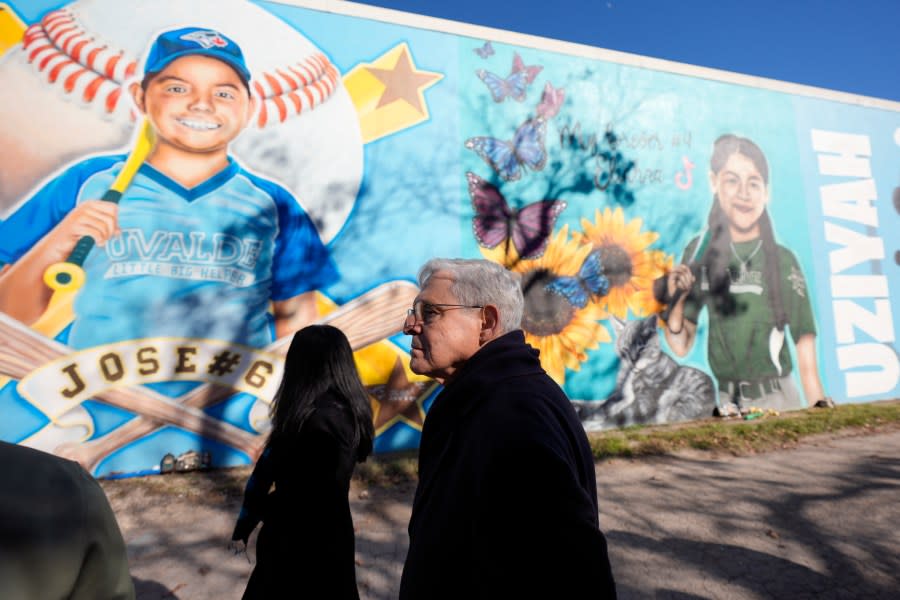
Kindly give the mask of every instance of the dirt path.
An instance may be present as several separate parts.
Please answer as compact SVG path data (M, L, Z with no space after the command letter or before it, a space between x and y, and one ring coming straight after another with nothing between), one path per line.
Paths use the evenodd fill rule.
M621 598L724 599L791 598L893 598L900 587L900 430L865 436L812 438L794 449L748 457L714 456L702 453L684 453L674 457L635 461L615 460L597 465L602 527L607 535ZM126 539L139 599L239 599L251 568L246 559L229 555L224 549L238 508L244 471L223 477L192 473L193 486L171 485L163 477L104 482ZM358 578L363 599L395 599L406 546L406 529L413 486L390 489L352 490L351 501L357 532Z

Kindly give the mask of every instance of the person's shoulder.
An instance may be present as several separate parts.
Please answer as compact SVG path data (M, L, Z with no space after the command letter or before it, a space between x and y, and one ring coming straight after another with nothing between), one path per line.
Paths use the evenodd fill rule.
M106 173L111 180L117 173L117 165L123 164L127 157L121 154L111 154L109 155L98 155L82 159L66 165L54 173L37 188L34 197L50 192L56 202L60 201L59 195L65 196L77 194L83 184L95 176L102 176Z
M785 258L790 259L796 261L796 256L794 252L789 248L779 243L775 243L779 256L784 259Z
M485 422L502 422L504 431L542 431L555 426L559 422L560 414L565 411L569 403L564 393L552 379L544 373L532 373L505 378L502 383L485 391L486 401L482 403L482 417Z
M255 173L249 170L238 162L238 173L256 188L268 195L278 204L291 202L299 208L299 205L291 192L286 188L280 184L261 175Z
M316 412L321 418L325 419L346 414L347 410L346 404L340 395L330 390L315 398L314 404Z
M0 460L4 465L21 467L23 469L34 468L67 474L77 473L83 469L76 462L39 450L21 445L0 441Z
M99 487L93 479L78 463L38 450L5 442L0 442L0 464L4 464L5 472L0 490L8 486L23 503L39 499L46 501L60 499L58 510L65 513L71 509L72 514L78 513L78 500L95 487Z
M776 246L778 254L778 259L783 267L795 268L799 269L800 265L799 261L795 253L790 249L780 244L776 243Z
M86 158L73 163L67 166L61 171L61 175L66 176L75 176L84 179L98 173L112 169L117 165L125 162L128 155L120 154L110 154L108 155L100 155Z
M350 410L345 401L338 395L329 391L314 400L314 409L307 421L310 430L325 432L338 437L343 438L352 417Z

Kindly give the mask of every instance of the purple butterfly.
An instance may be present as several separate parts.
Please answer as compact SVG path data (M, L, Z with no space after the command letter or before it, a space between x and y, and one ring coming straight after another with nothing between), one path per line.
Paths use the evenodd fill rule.
M561 88L553 88L552 84L547 82L542 93L541 100L536 110L538 116L546 120L555 117L561 107L565 97L565 90Z
M465 147L475 152L497 172L504 181L514 181L520 179L522 172L522 166L535 170L542 170L546 163L547 155L544 143L546 128L545 121L539 117L528 120L517 128L512 141L507 141L487 136L470 138L464 143Z
M505 79L491 72L482 69L476 70L476 75L487 85L495 102L501 102L508 97L520 102L525 99L527 88L534 80L543 67L534 65L525 65L518 53L514 54L512 69L510 73Z
M486 59L491 56L495 54L491 41L486 41L482 47L476 48L473 50L477 55L483 59Z
M552 230L559 215L566 206L566 202L559 200L544 200L530 204L518 210L510 207L498 188L471 172L467 172L468 188L475 212L473 223L474 234L479 244L489 249L493 249L504 241L511 240L520 258L529 259L541 256L546 249Z

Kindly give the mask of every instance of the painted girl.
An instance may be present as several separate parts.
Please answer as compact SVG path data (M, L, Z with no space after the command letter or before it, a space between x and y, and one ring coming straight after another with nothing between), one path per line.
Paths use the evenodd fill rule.
M797 409L805 406L791 377L793 365L785 340L788 330L795 345L800 379L807 402L811 405L825 396L817 367L815 345L816 331L806 281L795 256L790 250L776 243L772 224L766 207L770 199L768 163L761 149L749 139L727 134L716 139L710 162L710 182L713 198L706 231L688 242L682 262L667 275L667 295L673 301L665 329L666 340L677 355L685 357L694 343L700 311L706 306L709 313L708 356L710 366L718 382L720 410L725 414L734 414L751 406L781 410Z

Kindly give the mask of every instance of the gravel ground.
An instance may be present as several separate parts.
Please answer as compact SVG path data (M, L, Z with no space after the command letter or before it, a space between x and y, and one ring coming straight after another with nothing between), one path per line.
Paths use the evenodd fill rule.
M793 448L753 456L735 457L692 452L652 459L607 461L597 465L601 525L608 538L611 558L621 598L693 599L822 598L896 598L900 583L900 430L895 428L865 435L816 436ZM243 482L249 469L103 482L124 533L138 599L239 599L252 567L246 558L232 556L225 549L239 505ZM410 484L364 489L355 483L350 498L357 532L358 580L362 599L395 599L407 543L406 528L414 487ZM254 557L253 537L249 556Z

